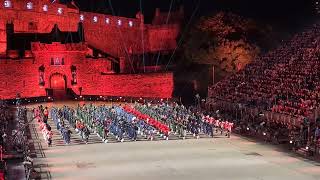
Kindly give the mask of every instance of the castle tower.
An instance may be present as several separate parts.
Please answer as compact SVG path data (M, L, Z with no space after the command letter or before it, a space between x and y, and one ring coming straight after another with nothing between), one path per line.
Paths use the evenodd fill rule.
M144 16L140 10L136 15L136 18L140 20L140 26L143 27L144 25Z

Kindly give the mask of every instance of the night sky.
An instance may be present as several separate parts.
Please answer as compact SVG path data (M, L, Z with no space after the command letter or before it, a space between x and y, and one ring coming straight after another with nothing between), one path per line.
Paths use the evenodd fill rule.
M313 9L313 5L315 0L75 0L82 10L88 11L107 12L111 10L109 3L110 1L112 5L116 14L124 16L134 16L135 13L140 10L140 4L141 2L142 9L147 15L152 13L157 6L164 10L168 10L170 6L171 2L173 2L173 9L177 7L182 4L184 5L188 14L191 14L195 8L198 2L200 2L199 7L199 13L202 15L215 11L224 10L232 11L244 16L247 16L272 20L290 18L308 15L312 13Z
M290 30L292 28L298 28L301 24L309 22L315 15L315 0L74 0L81 10L109 14L113 14L128 17L135 17L135 14L142 9L147 23L150 23L153 17L155 8L159 8L164 11L168 11L172 2L172 10L176 9L181 5L185 6L186 20L187 21L196 8L199 7L195 15L195 18L211 14L218 11L226 11L235 13L245 17L249 17L260 22L269 24L276 28L276 26ZM63 1L70 1L68 0L60 0Z

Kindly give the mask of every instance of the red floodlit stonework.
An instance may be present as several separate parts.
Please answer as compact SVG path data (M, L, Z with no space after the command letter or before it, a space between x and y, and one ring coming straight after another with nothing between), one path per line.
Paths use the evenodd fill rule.
M172 73L129 74L132 67L141 68L131 62L131 57L140 55L144 53L156 53L160 51L170 52L176 48L176 39L180 31L180 25L176 22L162 24L162 14L157 10L154 22L150 24L145 24L143 15L139 12L135 18L127 18L79 11L77 7L71 4L51 3L47 0L39 1L32 0L26 1L0 0L0 99L7 99L16 98L18 94L22 97L28 97L47 96L47 90L60 88L69 89L79 95L129 96L134 97L152 97L171 98L174 85ZM13 34L28 33L50 33L56 24L60 32L77 32L80 24L82 22L85 42L68 44L55 43L47 44L36 42L31 42L31 50L25 51L23 58L16 50L7 50L7 24L13 24ZM92 48L111 56L98 56L93 58ZM114 73L114 63L119 65L121 74ZM175 14L182 16L183 11L181 10ZM153 69L162 69L157 67Z
M16 97L18 93L23 97L29 97L46 96L46 89L54 89L54 81L58 79L56 75L63 77L66 85L65 88L71 88L76 94L89 95L119 96L142 97L152 97L171 98L173 87L173 77L172 73L131 74L111 74L111 61L107 59L103 58L98 59L86 58L86 44L69 44L65 45L58 43L48 44L32 43L32 51L35 57L34 58L14 60L0 60L0 99L11 99Z

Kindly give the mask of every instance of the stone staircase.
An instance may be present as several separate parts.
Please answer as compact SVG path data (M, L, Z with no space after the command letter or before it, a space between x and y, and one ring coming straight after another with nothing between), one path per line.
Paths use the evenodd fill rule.
M53 92L52 97L54 100L58 100L60 101L64 100L68 100L68 98L66 90L62 89L63 90L59 89L54 89Z

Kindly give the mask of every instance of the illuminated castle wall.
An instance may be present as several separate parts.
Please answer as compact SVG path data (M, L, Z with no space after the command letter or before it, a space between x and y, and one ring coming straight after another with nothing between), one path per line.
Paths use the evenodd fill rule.
M13 99L19 94L23 97L47 96L48 89L54 88L53 81L62 77L65 82L65 88L72 89L75 94L90 95L125 96L138 97L152 97L171 98L174 85L172 73L130 74L132 65L131 57L148 52L155 53L162 51L170 52L176 48L176 39L180 31L180 24L145 24L143 15L138 12L136 18L126 18L79 11L75 6L48 2L50 1L26 1L0 0L0 99ZM14 34L31 33L50 33L56 25L61 32L77 32L81 22L83 28L85 41L80 43L63 44L59 43L46 44L38 42L31 43L31 50L25 52L24 57L20 57L16 51L7 49L7 24L13 24ZM93 58L87 55L92 55L92 49L98 50L111 57L102 56ZM121 74L114 73L113 63L118 63Z

